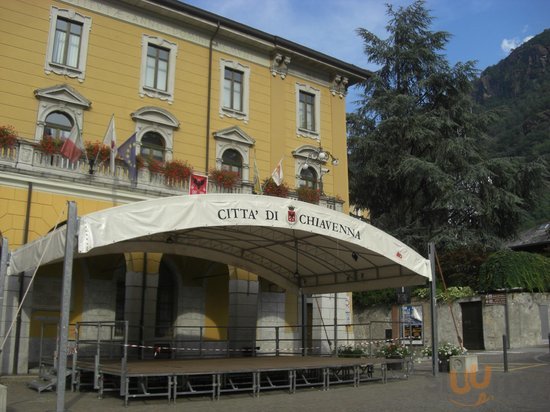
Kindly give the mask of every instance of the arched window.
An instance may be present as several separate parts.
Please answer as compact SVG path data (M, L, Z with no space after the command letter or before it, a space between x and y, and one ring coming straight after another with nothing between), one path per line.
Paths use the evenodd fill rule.
M146 132L141 139L141 149L140 154L145 158L152 158L159 161L164 161L165 143L163 137L159 134L155 132Z
M228 170L236 172L242 177L242 170L243 160L241 154L236 150L232 149L228 149L223 152L222 158L222 170Z
M315 189L317 188L317 174L315 170L311 167L304 167L300 172L300 186L304 186Z
M54 138L58 138L65 139L69 136L73 126L73 120L66 114L60 111L53 111L46 117L45 122L44 131L44 135L48 135Z

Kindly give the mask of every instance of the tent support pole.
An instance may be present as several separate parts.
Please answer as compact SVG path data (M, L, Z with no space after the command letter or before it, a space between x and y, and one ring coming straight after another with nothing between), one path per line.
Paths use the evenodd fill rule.
M337 357L338 355L338 321L337 314L338 316L337 307L337 302L338 294L334 292L334 349L333 356Z
M302 313L301 325L302 345L301 343L302 349L302 356L306 356L307 354L307 317L307 295L302 292L301 293L301 304L302 308L301 315Z
M57 376L57 405L56 412L64 412L65 395L68 345L69 320L71 296L72 282L74 247L77 234L76 228L77 224L77 211L75 202L69 200L68 205L68 217L66 229L66 236L63 272L62 298L61 307L61 320L59 330L59 346Z
M429 245L429 258L430 262L432 279L431 280L430 306L431 312L431 321L432 343L432 370L433 376L437 376L439 371L438 360L438 344L437 321L436 289L435 257L435 245L432 241Z

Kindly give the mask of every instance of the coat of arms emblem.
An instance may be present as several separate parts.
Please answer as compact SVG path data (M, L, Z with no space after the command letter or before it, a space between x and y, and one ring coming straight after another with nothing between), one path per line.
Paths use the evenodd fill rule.
M296 223L296 214L294 206L289 206L288 208L287 219L288 223L292 225Z

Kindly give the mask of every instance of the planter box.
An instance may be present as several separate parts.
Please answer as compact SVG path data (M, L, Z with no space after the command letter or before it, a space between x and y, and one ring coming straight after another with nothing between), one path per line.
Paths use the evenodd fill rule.
M478 362L477 355L459 355L455 356L450 356L450 371L458 373L477 373L478 369Z

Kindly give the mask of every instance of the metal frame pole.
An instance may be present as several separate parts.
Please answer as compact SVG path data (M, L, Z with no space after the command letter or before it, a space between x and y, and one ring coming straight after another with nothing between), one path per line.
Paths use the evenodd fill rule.
M61 317L59 337L59 344L57 376L57 412L64 412L65 395L66 387L66 378L67 362L69 322L72 282L74 247L77 234L77 214L76 203L73 201L68 201L68 217L66 225L66 233L65 252L63 272L62 298L61 307Z
M437 376L439 371L438 362L438 344L437 321L436 289L435 257L435 244L431 241L428 246L429 246L429 258L430 262L432 279L431 280L431 292L430 296L431 320L432 344L432 370L433 376Z
M8 239L6 238L0 237L0 315L2 312L4 291L5 285L5 279L7 270L8 252L9 252L8 245Z

